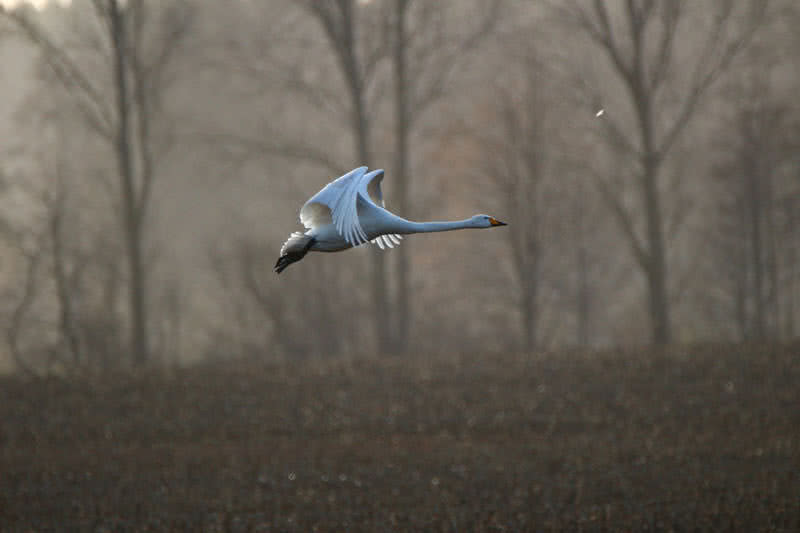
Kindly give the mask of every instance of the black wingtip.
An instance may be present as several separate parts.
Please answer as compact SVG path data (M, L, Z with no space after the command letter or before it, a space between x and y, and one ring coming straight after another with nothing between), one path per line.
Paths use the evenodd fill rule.
M291 264L299 259L298 257L290 255L291 254L287 254L280 257L277 261L274 267L274 271L279 274L284 270Z
M274 271L279 274L291 263L288 260L287 256L283 256L279 257L274 267Z

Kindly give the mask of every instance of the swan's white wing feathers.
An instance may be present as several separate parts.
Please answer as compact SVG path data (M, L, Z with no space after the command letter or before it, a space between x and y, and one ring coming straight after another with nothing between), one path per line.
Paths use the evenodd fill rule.
M364 186L362 193L367 199L380 206L385 208L385 204L382 196L381 183L385 172L381 169L379 169L366 174L361 182Z
M385 172L380 169L367 173L367 167L359 167L328 184L305 203L300 212L300 220L308 228L333 223L338 233L354 247L365 243L369 240L360 222L358 212L359 201L383 207L384 203L380 185ZM382 235L371 241L382 249L386 247L393 248L403 238L399 235Z
M361 183L364 179L363 173L349 185L347 193L342 195L339 199L338 205L333 211L333 219L339 233L345 236L346 240L355 246L368 242L368 238L366 233L363 229L358 214L358 206L359 194L361 187Z
M303 207L300 212L300 222L308 229L326 225L332 223L331 210L327 205L320 203L308 201Z
M377 237L370 242L377 245L381 250L385 249L386 247L390 248L394 248L395 246L399 245L402 238L402 236L397 234L386 234Z
M342 237L354 246L361 244L368 240L358 220L356 205L359 183L366 173L368 167L359 167L331 182L306 202L300 212L300 220L307 228L333 223Z
M383 197L381 187L381 183L384 176L384 171L379 169L371 172L365 176L361 181L363 186L362 195L367 199L380 206L385 208L385 203ZM378 245L380 249L391 248L400 244L400 240L404 237L398 234L384 234L372 240L372 243Z
M320 191L305 203L300 212L300 218L302 223L309 228L330 223L334 224L338 233L349 243L354 247L370 241L360 222L358 214L358 204L359 200L372 204L379 203L383 206L383 201L380 185L384 172L380 169L367 173L367 167L359 167L328 184Z

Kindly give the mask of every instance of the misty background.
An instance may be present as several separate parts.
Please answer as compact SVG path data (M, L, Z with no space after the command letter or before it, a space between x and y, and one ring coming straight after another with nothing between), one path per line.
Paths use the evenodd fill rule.
M800 6L792 0L647 1L375 0L354 1L76 0L36 7L6 5L0 18L0 327L1 368L31 373L82 372L245 356L272 359L349 354L530 352L562 348L720 341L791 340L800 333L800 70ZM300 226L296 215L303 202L332 179L361 164L387 170L384 188L387 208L411 220L439 220L488 213L510 224L499 230L410 237L386 253L365 246L342 254L312 254L279 276L271 271L283 241Z

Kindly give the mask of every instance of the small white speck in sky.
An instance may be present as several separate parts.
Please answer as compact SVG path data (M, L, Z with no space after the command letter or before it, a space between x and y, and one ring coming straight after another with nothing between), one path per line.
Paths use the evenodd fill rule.
M605 111L606 110L602 108L598 110L595 115L596 117L600 117L604 115Z

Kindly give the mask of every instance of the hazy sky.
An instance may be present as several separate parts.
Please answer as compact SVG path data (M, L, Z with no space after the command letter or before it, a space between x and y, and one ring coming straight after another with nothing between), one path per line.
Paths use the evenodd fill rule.
M0 0L0 5L7 7L12 7L18 4L27 2L31 4L38 9L39 9L51 0ZM72 0L52 0L62 4L67 4Z

